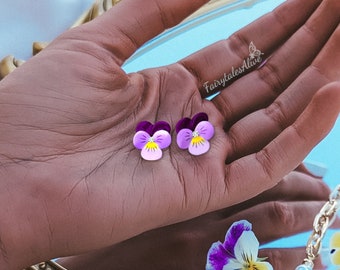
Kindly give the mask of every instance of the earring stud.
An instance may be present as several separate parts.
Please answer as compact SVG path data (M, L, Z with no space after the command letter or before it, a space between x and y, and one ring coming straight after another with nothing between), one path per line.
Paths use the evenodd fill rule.
M168 148L171 143L171 137L170 133L171 129L169 124L167 122L163 121L156 122L154 125L147 121L142 121L137 125L136 129L136 133L133 138L133 143L135 147L141 151L141 156L144 160L153 161L161 159L163 153L162 149Z
M208 120L208 115L202 112L197 114L191 119L187 117L182 119L177 123L176 127L177 137L176 141L179 148L184 149L188 149L189 153L196 156L201 155L209 151L210 147L209 141L214 135L214 128L212 124Z

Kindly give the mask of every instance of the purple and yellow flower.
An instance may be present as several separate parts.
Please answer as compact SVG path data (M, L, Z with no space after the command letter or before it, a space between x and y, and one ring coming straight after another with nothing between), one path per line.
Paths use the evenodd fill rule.
M177 145L182 149L188 149L189 153L193 155L200 155L206 153L210 149L210 145L209 141L214 135L214 128L208 120L207 114L203 113L197 113L192 119L188 118L184 118L179 121L176 126L177 136Z
M133 139L133 143L136 148L141 150L141 155L143 159L151 161L160 159L163 154L162 149L167 148L171 143L170 126L167 122L161 121L155 123L154 125L147 121L142 121L137 125L136 129L136 133Z
M273 268L271 264L258 257L259 243L252 229L252 225L248 221L242 220L232 224L227 233L223 244L219 241L214 243L211 247L208 253L207 258L206 270L255 270L253 269L262 270L272 270Z

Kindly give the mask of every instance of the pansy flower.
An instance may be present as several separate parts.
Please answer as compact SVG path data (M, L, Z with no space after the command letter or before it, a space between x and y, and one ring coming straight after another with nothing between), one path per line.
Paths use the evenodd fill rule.
M206 113L197 113L192 119L188 118L184 118L179 121L176 126L177 138L177 145L182 149L188 149L189 153L193 155L200 155L206 153L210 149L210 145L209 141L214 135L214 128L210 122L208 122L208 117Z
M264 259L258 258L259 243L255 235L252 230L252 225L248 221L242 220L232 224L227 233L223 244L219 241L214 243L211 247L208 253L207 258L206 270L251 270L255 269L262 270L272 270L273 268L270 263L264 261Z
M136 148L141 150L141 155L143 159L152 161L160 159L162 156L162 149L167 148L171 144L170 125L166 122L162 121L156 122L153 126L153 124L147 121L142 121L137 125L136 129L136 133L133 139L133 143Z

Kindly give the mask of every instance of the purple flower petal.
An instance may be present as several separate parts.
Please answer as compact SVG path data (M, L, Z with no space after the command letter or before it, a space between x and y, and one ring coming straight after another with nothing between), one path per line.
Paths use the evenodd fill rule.
M208 115L206 113L202 112L200 112L193 116L192 121L191 119L191 124L190 129L192 130L196 129L195 128L198 124L199 123L203 121L208 121Z
M161 150L162 149L167 148L171 143L171 136L168 131L162 130L158 130L152 137L155 143L157 143Z
M176 125L176 131L178 134L180 130L183 129L189 129L192 131L193 131L199 122L206 121L208 120L208 117L206 113L201 112L194 115L192 119L188 118L187 117L180 120Z
M171 128L168 122L162 121L158 121L158 123L157 121L153 127L151 136L153 136L156 132L160 130L164 130L168 132L169 134L171 130Z
M182 149L187 149L189 147L192 137L192 131L189 129L188 129L184 128L186 129L182 129L178 132L177 139L177 145Z
M189 145L189 149L188 147L189 153L191 153L193 155L201 155L207 152L210 148L210 143L202 137L200 136L195 136L197 137L193 137Z
M244 231L251 231L252 229L252 224L245 220L240 220L242 221L234 222L232 225L229 229L226 235L225 240L223 244L224 248L234 257L235 257L234 250L236 243Z
M225 249L220 241L213 243L211 247L208 252L207 259L206 270L223 270L224 265L226 265L231 257Z
M154 126L153 124L147 121L143 121L139 123L138 124L136 127L136 132L140 131L144 131L148 133L151 137L153 135L152 132L152 130Z
M138 124L136 127L136 132L140 131L144 131L148 133L150 136L154 136L152 135L159 130L164 130L170 133L171 129L170 124L164 121L159 121L155 123L155 125L147 121L143 121L139 123Z
M199 136L203 137L204 139L209 140L214 136L214 128L210 122L206 121L203 121L199 123L195 129L199 134Z
M133 142L134 146L138 149L141 149L146 145L150 138L150 136L146 131L140 130L135 134L133 138Z
M191 119L186 117L178 121L178 123L176 125L176 132L178 133L181 131L179 130L186 129L190 129L190 127ZM191 130L193 130L192 128Z
M141 155L143 159L150 161L159 160L162 156L162 151L158 145L154 142L148 142L143 148L141 152Z

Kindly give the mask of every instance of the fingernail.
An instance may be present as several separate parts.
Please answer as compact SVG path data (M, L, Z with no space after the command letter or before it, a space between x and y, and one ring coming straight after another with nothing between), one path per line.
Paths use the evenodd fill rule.
M326 175L328 169L326 165L322 163L318 162L308 161L304 161L303 164L308 171L313 175L316 177L322 178L323 177Z

